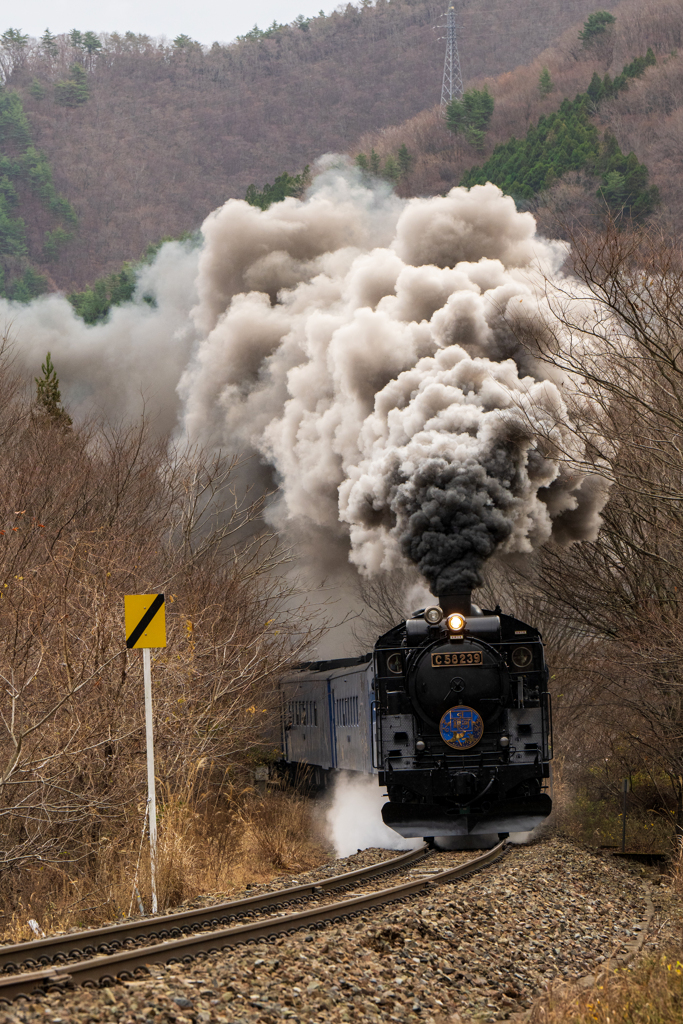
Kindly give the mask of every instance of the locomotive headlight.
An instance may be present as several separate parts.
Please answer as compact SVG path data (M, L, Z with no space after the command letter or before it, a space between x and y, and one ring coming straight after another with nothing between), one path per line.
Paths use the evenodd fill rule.
M448 616L447 623L448 628L453 632L459 632L463 630L465 626L465 619L460 613L455 613Z
M509 736L504 735L499 738L499 746L504 749L508 749L510 742Z
M403 674L403 662L402 655L398 653L393 653L387 659L387 667L390 673L397 675Z
M425 609L424 614L425 620L431 625L436 625L441 622L443 615L442 609L437 606L432 606Z
M524 669L529 667L533 661L533 656L532 652L528 647L522 646L516 646L511 653L511 659L515 667L519 669Z
M426 745L425 743L422 739L418 739L415 745L415 747L418 752L422 752L426 749Z

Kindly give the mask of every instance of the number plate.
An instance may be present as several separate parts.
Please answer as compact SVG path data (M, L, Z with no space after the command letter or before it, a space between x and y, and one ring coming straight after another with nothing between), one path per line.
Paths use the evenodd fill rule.
M431 664L433 668L469 665L483 665L482 651L459 651L457 652L444 652L431 654Z

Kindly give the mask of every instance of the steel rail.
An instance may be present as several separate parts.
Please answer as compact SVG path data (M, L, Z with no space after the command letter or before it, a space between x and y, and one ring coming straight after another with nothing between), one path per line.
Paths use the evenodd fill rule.
M375 877L400 871L406 867L425 858L430 851L426 846L394 858L345 873L298 886L185 911L34 940L0 947L0 972L15 972L20 965L45 965L78 953L91 956L99 952L110 953L125 944L138 941L142 938L167 939L207 929L214 931L221 926L266 909L278 909L307 899L321 892L348 888Z
M127 950L71 964L65 964L23 974L0 978L0 1003L8 1003L20 996L28 998L56 989L62 992L65 985L95 985L113 983L115 979L130 980L134 973L145 970L152 964L191 963L195 958L204 959L209 955L241 944L272 940L277 936L308 928L321 928L332 921L356 916L386 904L401 901L445 882L455 881L493 864L503 855L506 845L504 841L482 855L456 867L442 871L428 879L415 880L382 890L350 898L336 903L313 907L301 912L266 919L198 935L192 935L133 950Z

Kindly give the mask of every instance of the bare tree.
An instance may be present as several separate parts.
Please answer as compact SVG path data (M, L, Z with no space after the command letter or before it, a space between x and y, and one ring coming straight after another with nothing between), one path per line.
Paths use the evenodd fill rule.
M408 607L411 590L418 584L424 584L416 570L408 567L391 572L369 577L358 576L356 582L356 591L362 609L352 623L352 632L359 654L373 649L378 637L399 623L415 609Z
M8 401L0 409L0 681L0 863L14 867L38 859L62 864L87 860L106 836L125 836L145 795L144 721L140 653L126 650L122 616L124 593L164 592L167 596L168 647L154 654L157 768L169 791L184 787L191 776L196 791L219 785L243 771L252 751L264 749L278 675L319 635L320 628L302 603L292 612L295 584L282 570L291 556L272 535L255 532L263 498L231 485L240 460L177 447L152 436L145 423L116 427L91 424L76 428L36 415L20 394L6 361L0 368L0 390Z
M539 357L563 372L576 429L587 452L584 469L612 482L598 542L548 547L538 559L536 585L548 598L556 616L569 624L575 635L575 651L565 675L573 709L588 709L616 763L647 774L663 808L670 808L680 833L683 829L683 639L681 635L683 552L683 252L650 231L625 232L611 224L603 234L585 234L572 239L576 284L559 290L549 284L548 299L553 319L526 323L520 335Z

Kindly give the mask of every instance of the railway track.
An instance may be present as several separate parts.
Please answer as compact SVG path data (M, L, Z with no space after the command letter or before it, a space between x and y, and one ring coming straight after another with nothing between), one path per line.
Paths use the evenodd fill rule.
M0 946L0 973L15 973L23 966L34 968L86 956L112 953L124 946L143 943L147 940L166 940L201 931L211 931L265 911L276 911L295 904L300 904L327 891L344 891L376 878L400 872L424 860L431 851L426 847L349 872L302 885L185 911L91 929L15 944Z
M429 855L426 847L402 856L345 874L308 884L227 903L129 924L119 925L0 948L0 964L5 971L17 970L18 963L31 971L0 976L0 1003L9 1003L20 997L32 998L51 990L78 985L92 986L112 984L116 979L129 980L137 973L146 972L149 964L188 963L241 944L272 940L279 935L293 933L301 929L320 928L332 921L354 917L387 904L403 901L436 885L457 880L491 865L504 854L505 841L490 850L458 866L382 889L328 903L319 902L323 892L339 892L381 876L402 871ZM314 896L318 902L304 910L262 918L242 924L220 927L222 923L306 901ZM144 939L155 941L154 945L138 945ZM179 937L166 938L174 931L180 931ZM46 957L48 966L39 968Z

